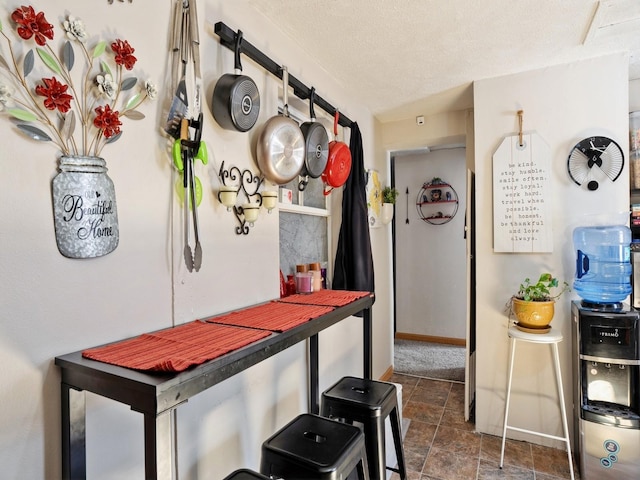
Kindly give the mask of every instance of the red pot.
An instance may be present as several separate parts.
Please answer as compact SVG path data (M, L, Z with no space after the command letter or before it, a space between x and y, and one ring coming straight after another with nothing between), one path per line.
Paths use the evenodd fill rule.
M324 195L330 194L333 188L341 187L347 180L350 173L352 160L350 150L347 144L337 140L339 113L336 109L334 117L334 133L335 139L329 143L329 153L326 167L322 175L322 179L325 184Z

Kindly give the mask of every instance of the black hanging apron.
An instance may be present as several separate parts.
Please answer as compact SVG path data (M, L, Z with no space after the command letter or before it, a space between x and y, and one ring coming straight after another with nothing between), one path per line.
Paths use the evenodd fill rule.
M337 247L332 288L338 290L365 291L371 292L375 291L373 262L368 221L368 216L366 196L366 173L364 167L362 137L358 125L355 121L351 124L350 149L352 157L352 168L343 190L342 213L342 222Z

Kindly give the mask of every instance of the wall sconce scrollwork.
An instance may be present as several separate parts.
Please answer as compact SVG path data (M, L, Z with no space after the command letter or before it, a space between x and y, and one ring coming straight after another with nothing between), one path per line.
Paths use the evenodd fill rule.
M249 229L258 219L260 207L264 206L270 214L277 202L277 192L269 191L257 192L265 179L253 174L249 169L241 170L235 166L225 169L223 160L219 173L219 177L222 183L218 192L218 201L227 208L227 212L233 210L239 225L235 228L238 235L249 233ZM238 205L239 195L245 201Z

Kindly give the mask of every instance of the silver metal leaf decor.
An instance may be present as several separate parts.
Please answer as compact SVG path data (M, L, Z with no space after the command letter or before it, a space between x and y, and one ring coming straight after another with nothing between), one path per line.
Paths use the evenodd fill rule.
M73 67L75 59L75 54L72 46L70 41L68 41L64 44L63 51L63 59L66 69L70 72Z
M121 137L122 133L122 131L117 134L106 140L107 145L108 144L112 143L116 141Z
M137 78L135 77L130 77L122 81L121 90L124 91L128 90L134 87L137 82Z
M62 127L61 134L64 140L69 140L73 134L75 129L76 121L74 110L70 110L64 118Z
M22 124L17 124L17 127L28 136L34 140L41 141L51 141L51 138L44 132L38 128L30 125Z
M29 50L25 56L24 58L23 65L23 73L26 78L32 70L34 66L34 55L33 50Z
M141 120L145 118L144 114L136 110L128 110L130 111L126 111L123 115L128 118L134 120Z

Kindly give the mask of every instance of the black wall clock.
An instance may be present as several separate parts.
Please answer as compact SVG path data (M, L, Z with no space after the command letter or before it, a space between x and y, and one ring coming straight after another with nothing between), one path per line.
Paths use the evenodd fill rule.
M623 169L624 163L624 157L621 147L613 140L603 136L593 136L584 139L577 143L572 149L569 155L567 165L569 174L572 180L578 185L586 184L589 190L595 190L600 187L593 170L601 172L612 181L615 181L620 175ZM599 175L601 179L605 177Z

